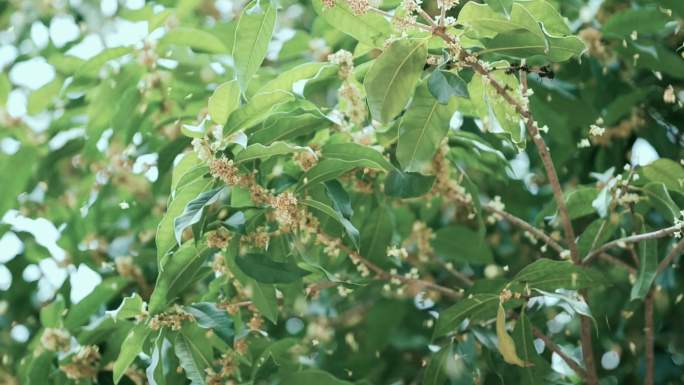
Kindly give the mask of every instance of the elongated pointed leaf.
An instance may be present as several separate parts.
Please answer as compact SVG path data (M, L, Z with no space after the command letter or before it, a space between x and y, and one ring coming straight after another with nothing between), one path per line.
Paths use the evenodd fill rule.
M266 55L269 43L271 39L275 26L276 20L276 7L269 1L262 0L260 1L253 1L244 8L238 20L235 33L235 41L233 49L233 57L235 61L235 67L237 74L237 80L244 94L248 84L261 65Z
M208 110L213 122L224 125L226 123L231 113L240 106L240 90L239 85L236 80L231 80L233 81L225 82L217 87L208 101Z
M195 198L187 203L182 213L174 219L174 236L179 246L182 242L182 234L185 229L199 222L205 207L206 207L216 202L221 196L226 189L225 185L211 190L202 192Z
M413 39L402 39L393 42L375 61L365 76L364 85L372 118L382 123L387 123L394 119L406 106L412 96L423 69L427 56L427 44L425 40Z

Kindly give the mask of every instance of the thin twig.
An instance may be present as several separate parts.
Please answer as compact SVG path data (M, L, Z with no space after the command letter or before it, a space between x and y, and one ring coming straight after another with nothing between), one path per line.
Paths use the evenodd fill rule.
M654 356L654 328L653 289L651 289L644 301L645 323L644 331L646 335L645 349L646 367L646 374L644 382L644 385L654 385L654 367L655 363Z
M524 220L508 212L496 208L490 205L482 205L483 210L499 215L512 224L521 228L527 231L536 238L544 242L560 254L564 251L564 248L556 241L543 231L535 227Z
M676 257L684 252L684 238L678 242L668 254L661 262L658 266L657 270L657 274L661 273L673 262L675 257Z
M538 328L533 326L532 329L533 333L537 338L541 339L550 350L554 352L573 370L578 374L581 378L586 379L587 375L586 371L573 359L566 354L553 342L551 338L546 335Z
M623 268L626 270L631 274L636 274L637 270L633 267L627 263L609 254L604 252L599 255L598 258L605 261L613 264Z
M646 240L657 239L669 236L675 233L682 231L682 225L674 225L669 227L646 233L638 234L622 238L606 243L590 252L587 255L581 262L586 265L601 253L615 247L624 247L625 244L630 243L638 243Z

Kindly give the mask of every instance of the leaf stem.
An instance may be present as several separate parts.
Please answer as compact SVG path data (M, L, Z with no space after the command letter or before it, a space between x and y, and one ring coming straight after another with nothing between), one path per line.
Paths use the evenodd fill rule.
M522 219L508 212L501 210L489 205L482 205L483 210L499 215L512 224L526 230L536 238L546 243L559 254L563 252L564 248L550 236L543 231L539 229Z
M587 374L585 370L573 359L563 352L559 346L555 344L551 338L543 333L541 330L534 326L533 325L532 329L534 336L542 340L549 349L555 353L573 370L582 378L585 379L587 378Z

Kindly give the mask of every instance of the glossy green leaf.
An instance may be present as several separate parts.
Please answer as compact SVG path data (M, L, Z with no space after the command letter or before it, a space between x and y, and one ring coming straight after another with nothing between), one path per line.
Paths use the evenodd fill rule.
M385 40L391 35L392 31L390 24L385 18L380 15L369 13L358 15L354 14L347 3L343 2L337 2L335 6L329 8L325 6L321 0L313 0L312 2L316 13L322 16L325 21L333 27L351 36L360 42L379 48L383 47Z
M301 202L302 204L313 209L338 223L343 227L347 235L357 250L359 246L359 232L349 220L329 206L321 202L310 199L306 199Z
M213 122L224 125L233 111L240 107L240 90L239 85L235 79L221 84L214 91L208 102L208 110Z
M198 326L202 328L211 330L227 343L232 343L234 334L233 326L233 322L226 311L218 308L215 304L207 302L200 302L189 305L184 309L193 315Z
M261 254L256 254L252 253L237 257L236 260L237 266L246 274L258 282L269 284L285 284L294 282L309 274L309 272L298 267L293 263L277 262L271 259L267 255Z
M640 170L640 174L650 181L655 182L662 183L666 186L668 190L684 194L684 188L681 183L684 183L684 168L678 163L670 159L662 158L644 167Z
M518 355L524 361L532 364L517 369L521 374L521 378L524 379L525 383L531 385L544 385L548 383L547 378L550 372L550 365L537 352L534 345L535 337L532 332L532 326L527 315L526 311L522 311L513 331L512 336L516 346Z
M417 173L405 172L394 170L387 175L385 181L384 192L389 196L400 198L415 198L425 194L431 191L435 178L434 176L428 176Z
M164 35L160 42L163 45L171 44L179 46L188 47L198 52L202 52L215 54L226 53L227 49L224 43L216 36L211 33L195 28L182 27L180 28L172 29Z
M216 202L226 190L226 186L221 186L201 193L195 198L188 202L183 211L178 217L174 218L173 222L175 239L179 246L182 242L182 234L185 229L199 222L203 213L205 208Z
M324 158L330 158L339 159L347 161L357 161L361 160L369 162L371 168L387 171L389 172L395 168L380 152L373 148L355 143L332 143L324 146L321 151Z
M243 92L247 89L247 85L260 67L266 55L269 43L271 39L276 23L276 7L269 1L253 1L245 7L239 17L235 33L235 41L233 49L233 57L235 61L235 68L237 75L237 80Z
M519 285L522 288L527 287L551 292L561 288L574 290L602 285L606 283L604 279L598 274L585 268L577 266L569 261L559 261L547 259L539 259L525 267L515 275L511 283Z
M117 385L135 359L142 351L145 341L152 331L146 324L140 323L131 329L124 341L121 347L121 350L113 366L113 381Z
M133 318L144 315L146 312L146 303L138 293L134 293L129 296L124 298L118 308L114 310L106 312L111 317L116 321L123 320Z
M266 160L272 157L282 155L287 155L302 151L307 151L313 153L311 148L293 145L286 142L278 141L280 142L275 142L269 145L255 144L249 146L235 156L235 161L239 163L251 161L259 159L262 160Z
M424 66L427 56L427 41L419 39L401 39L393 42L373 63L364 80L364 86L372 118L382 123L387 123L394 119L406 106L411 98Z
M441 103L431 95L427 84L422 84L418 88L408 110L401 119L399 133L396 156L404 171L413 172L422 172L430 167L434 156L449 130L449 122L456 109L456 99L445 105Z
M494 317L496 313L499 302L499 298L498 294L474 294L457 302L456 304L441 312L436 324L433 335L435 338L443 336L456 330L465 319L469 319L472 322Z
M283 385L352 385L351 382L341 380L327 372L315 369L308 369L303 371L286 373L281 383Z
M94 290L79 302L71 306L64 320L64 324L65 328L72 331L85 324L93 314L97 313L100 308L104 306L122 290L129 283L129 279L121 276L114 276L103 280Z
M658 265L658 243L657 239L649 239L638 244L638 251L640 263L638 270L637 279L632 288L630 296L630 300L642 300L647 296L656 277ZM643 228L644 231L649 229Z
M430 76L427 83L430 94L442 104L447 104L452 97L462 97L466 98L469 96L466 82L453 72L441 70L435 70Z
M174 344L175 353L178 359L186 377L195 385L207 385L205 369L212 367L212 362L213 358L211 345L206 340L203 333L198 330L192 331L185 329L180 333L178 333L175 339Z

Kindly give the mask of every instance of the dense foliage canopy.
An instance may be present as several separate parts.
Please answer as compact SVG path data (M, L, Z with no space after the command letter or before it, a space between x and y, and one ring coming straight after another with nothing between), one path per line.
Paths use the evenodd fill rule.
M0 11L0 383L30 385L59 384L217 385L222 384L340 385L427 384L684 384L684 278L679 267L684 223L684 0L152 0L3 0Z

